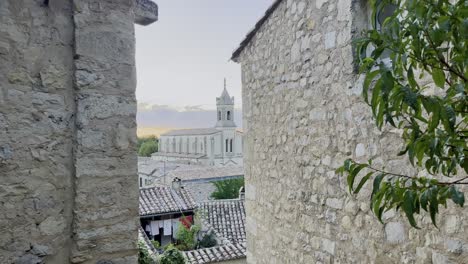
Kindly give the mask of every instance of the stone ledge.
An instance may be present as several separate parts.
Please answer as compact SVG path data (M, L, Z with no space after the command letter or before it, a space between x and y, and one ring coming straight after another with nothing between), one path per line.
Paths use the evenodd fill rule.
M158 5L150 0L136 0L135 13L135 23L141 25L145 26L150 24L158 20Z

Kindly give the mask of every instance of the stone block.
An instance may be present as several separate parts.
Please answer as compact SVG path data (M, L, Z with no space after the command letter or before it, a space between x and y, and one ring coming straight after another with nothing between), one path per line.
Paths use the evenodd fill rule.
M401 222L390 222L385 225L385 229L386 241L390 243L400 243L405 241L406 239L406 232L404 226Z

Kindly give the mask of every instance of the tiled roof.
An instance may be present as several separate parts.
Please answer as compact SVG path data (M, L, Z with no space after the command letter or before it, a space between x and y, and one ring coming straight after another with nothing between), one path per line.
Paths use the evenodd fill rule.
M217 200L201 203L199 208L202 219L215 233L218 238L225 238L226 242L237 243L241 243L246 242L245 222L246 218L245 213L244 200L235 199L231 200Z
M200 204L199 211L204 225L206 225L210 231L213 231L217 238L222 240L222 244L218 246L210 248L206 248L189 251L183 253L189 264L198 264L213 263L222 261L238 259L246 257L245 219L245 213L244 200L238 199L230 200L218 200L207 202Z
M275 0L272 4L267 10L262 18L256 23L254 27L246 36L239 46L233 53L231 59L232 60L236 62L237 59L243 50L249 43L256 34L258 31L270 16L276 9L283 0Z
M197 129L188 129L172 130L166 133L160 135L163 136L176 136L195 135L207 135L214 134L222 131L214 128L199 128Z
M246 254L246 248L245 243L241 243L237 244L231 244L209 248L206 248L195 250L183 252L189 264L201 264L217 262L221 261L232 260L241 258L245 258Z
M154 215L158 214L194 210L197 206L193 198L187 189L182 188L176 191L170 187L162 186L157 187L140 189L139 208L140 216Z
M173 170L168 173L169 179L178 178L184 181L199 179L207 179L224 177L235 176L244 176L244 170L242 166L235 166L217 167L207 166L205 167L200 167L191 169L189 168L182 168Z
M153 258L157 257L159 254L157 250L155 249L153 245L150 241L148 237L141 227L139 227L138 234L138 238L145 246L148 250L150 254Z

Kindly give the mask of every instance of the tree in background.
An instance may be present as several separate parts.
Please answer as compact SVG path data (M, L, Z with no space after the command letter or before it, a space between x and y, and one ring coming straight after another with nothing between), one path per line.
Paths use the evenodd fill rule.
M148 136L150 137L138 138L137 144L138 154L138 155L144 157L149 157L154 153L158 151L158 139L154 136Z
M211 197L215 199L234 199L239 197L239 192L240 188L244 186L244 178L242 177L243 178L231 179L224 180L213 182L213 183L215 187L215 191L211 194Z
M464 206L464 193L458 188L462 185L468 185L468 154L467 141L468 135L467 116L468 110L467 101L468 59L467 55L468 23L468 7L465 1L435 0L372 0L374 24L376 15L392 4L395 12L380 25L380 29L374 28L366 32L366 36L357 42L358 52L361 56L360 69L365 76L363 91L363 98L370 106L377 125L380 129L384 124L401 129L404 147L400 155L406 155L413 166L419 169L420 173L412 175L404 175L373 166L372 161L363 164L348 159L338 171L347 175L347 184L351 193L357 194L369 180L373 179L371 199L371 209L381 222L383 213L393 208L403 211L413 227L419 226L413 215L428 211L433 224L437 226L436 218L440 205L446 206L449 199L459 206ZM372 54L367 54L368 46L373 48ZM388 57L392 62L387 63L383 57Z

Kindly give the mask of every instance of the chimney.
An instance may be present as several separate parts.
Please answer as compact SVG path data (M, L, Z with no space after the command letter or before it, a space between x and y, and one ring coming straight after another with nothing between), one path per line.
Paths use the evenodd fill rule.
M172 189L176 191L180 191L181 187L182 189L181 183L181 179L177 177L175 177L172 182Z
M243 187L242 186L239 190L239 200L245 200L245 188Z

